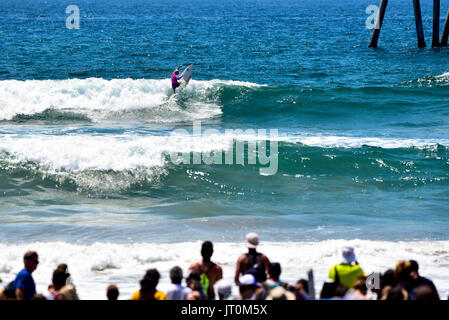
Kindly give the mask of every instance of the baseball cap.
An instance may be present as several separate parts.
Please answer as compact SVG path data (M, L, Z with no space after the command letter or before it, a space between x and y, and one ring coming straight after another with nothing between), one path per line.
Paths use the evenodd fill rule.
M250 274L246 274L241 277L239 283L240 281L240 286L253 286L260 287L260 286L257 282L254 276Z

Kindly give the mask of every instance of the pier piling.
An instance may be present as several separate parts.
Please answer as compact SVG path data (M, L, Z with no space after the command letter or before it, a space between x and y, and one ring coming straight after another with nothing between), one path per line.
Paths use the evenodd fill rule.
M424 34L423 29L421 12L420 1L418 0L413 0L414 11L415 15L415 19L417 35L418 43L418 47L421 48L426 47L426 44L424 38Z
M438 47L440 46L439 35L440 14L440 0L433 0L433 27L432 42L432 46L433 48Z
M448 46L449 27L449 10L448 10L446 19L444 27L442 36L440 45L443 46Z
M385 13L388 2L388 0L381 0L381 2L378 13L375 25L372 34L371 41L369 47L372 47L377 48L377 45L379 36Z

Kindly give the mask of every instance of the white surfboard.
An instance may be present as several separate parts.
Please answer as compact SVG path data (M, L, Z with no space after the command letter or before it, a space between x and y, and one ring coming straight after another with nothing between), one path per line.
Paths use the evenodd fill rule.
M187 85L191 78L193 69L193 65L189 65L183 72L181 75L183 76L182 81Z

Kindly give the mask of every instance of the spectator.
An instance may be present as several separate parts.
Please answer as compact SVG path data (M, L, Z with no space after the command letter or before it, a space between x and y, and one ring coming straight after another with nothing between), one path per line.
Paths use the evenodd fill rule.
M366 284L366 277L360 276L355 282L353 288L348 291L344 297L344 300L370 300L372 299L367 296L367 292L368 290Z
M239 283L239 275L251 274L255 277L257 282L262 283L266 280L266 273L268 266L270 262L268 258L263 254L256 251L256 247L258 246L259 242L259 238L257 234L253 232L246 235L246 244L248 248L248 253L242 255L238 258L237 263L234 280L237 286Z
M320 295L320 299L323 300L338 300L342 298L347 294L348 288L340 283L333 283L325 282L323 285Z
M418 301L437 301L441 300L437 292L431 286L424 284L425 285L421 285L415 289L414 288L414 293L412 299Z
M385 292L384 290L384 295L381 300L395 301L408 300L408 292L399 285L397 285L394 287L386 288Z
M353 247L344 247L342 251L343 262L339 264L332 267L329 272L329 278L338 283L341 284L347 288L352 288L357 278L361 276L365 276L364 272L357 262Z
M80 300L77 294L75 287L71 285L66 285L55 295L54 300Z
M174 266L170 271L170 278L172 283L166 293L168 298L168 300L186 300L188 296L193 292L190 288L182 286L181 284L183 279L183 273L181 268L177 266Z
M107 291L106 296L107 294L107 299L110 301L114 301L118 300L119 294L119 290L117 286L112 284L107 287Z
M296 300L310 300L311 298L308 291L308 281L304 279L301 279L297 281L294 288L294 292L296 296Z
M381 276L380 283L380 290L376 290L377 295L377 300L385 300L388 294L389 290L397 285L397 281L395 276L395 272L391 269L389 269Z
M283 287L282 286L278 286L270 291L270 293L266 299L267 300L296 300L296 298L295 294L287 290Z
M167 295L163 292L157 290L157 286L160 278L160 273L155 269L149 269L143 278L140 282L141 289L137 291L132 294L131 300L167 300Z
M419 267L418 263L414 260L410 260L410 282L406 289L407 289L410 298L413 299L414 291L416 289L419 287L424 285L429 287L433 290L434 294L438 299L439 301L439 295L437 290L434 284L431 280L424 277L420 276L418 271Z
M202 245L201 252L202 260L198 262L191 265L188 270L191 271L195 271L199 273L202 287L204 292L207 296L211 300L215 299L215 295L214 286L216 282L222 278L222 268L211 260L213 253L213 244L209 241L205 241Z
M240 293L237 299L240 300L256 300L256 290L261 287L260 286L255 277L251 274L246 274L241 277L241 278L239 282L239 293Z
M201 278L199 273L195 271L192 271L186 279L187 285L192 291L192 293L188 295L187 300L206 300L207 298L202 287L201 282Z
M222 281L220 281L220 285L219 285L217 290L219 298L219 300L228 300L232 293L232 288L231 284L227 283L222 283Z
M70 277L70 274L65 272L64 269L57 268L53 273L52 279L52 283L48 288L49 293L45 296L47 300L54 300L56 296L59 292L66 284L67 279Z
M268 296L271 290L280 286L287 290L292 291L294 291L294 287L293 287L287 283L280 280L280 276L282 271L281 269L281 265L280 264L276 262L277 263L269 263L268 268L268 272L269 276L267 280L264 282L263 286L262 295L260 299L263 300Z
M38 254L34 251L30 251L24 254L24 269L19 272L16 277L12 284L12 290L14 290L15 296L17 300L30 300L36 293L36 288L34 280L32 274L36 269L39 263Z

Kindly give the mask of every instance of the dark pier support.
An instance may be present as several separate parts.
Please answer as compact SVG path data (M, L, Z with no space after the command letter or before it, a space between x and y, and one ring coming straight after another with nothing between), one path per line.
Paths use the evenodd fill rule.
M416 27L418 42L418 47L421 48L426 47L426 44L424 38L424 34L423 29L421 12L420 1L418 0L413 0L413 3L415 15L415 19Z
M440 13L440 0L433 0L433 27L432 46L433 48L438 47L440 46L439 37L439 33Z
M447 16L444 27L443 32L443 34L441 40L441 46L448 46L449 27L449 11L448 9Z
M378 13L375 25L373 30L372 35L371 41L369 47L372 47L377 48L378 39L380 34L381 28L383 21L386 9L388 2L388 0L381 0L381 2Z

